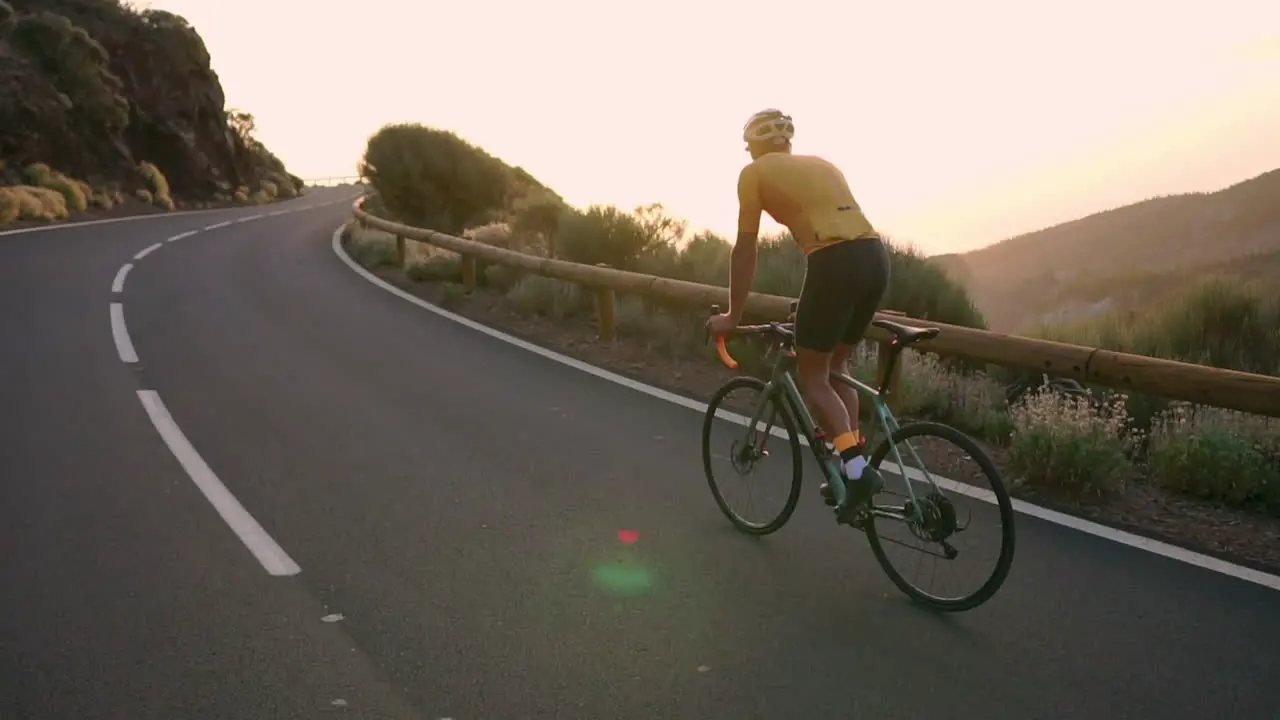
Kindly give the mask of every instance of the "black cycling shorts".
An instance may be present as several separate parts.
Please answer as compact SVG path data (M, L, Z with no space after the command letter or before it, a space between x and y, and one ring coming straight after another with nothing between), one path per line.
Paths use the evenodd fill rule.
M861 341L887 291L890 277L890 261L887 247L877 236L836 243L810 253L806 259L806 273L798 303L795 322L795 338L797 347L820 352L831 352L838 342L853 345Z

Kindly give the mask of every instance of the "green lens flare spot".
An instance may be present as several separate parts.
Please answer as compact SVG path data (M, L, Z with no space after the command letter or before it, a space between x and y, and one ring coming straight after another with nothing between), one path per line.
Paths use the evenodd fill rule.
M627 596L634 596L646 593L652 586L652 576L648 568L625 562L613 562L599 565L594 568L593 578L597 586L616 595Z

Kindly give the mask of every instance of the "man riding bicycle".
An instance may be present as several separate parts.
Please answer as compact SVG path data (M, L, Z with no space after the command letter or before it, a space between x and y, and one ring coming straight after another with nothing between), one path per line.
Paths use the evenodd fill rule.
M754 113L744 127L743 137L753 161L742 169L738 182L739 213L737 238L731 254L730 302L728 312L708 319L708 330L722 336L739 324L755 274L760 216L763 211L788 228L806 257L806 271L795 317L797 381L804 398L840 456L853 508L884 485L878 472L866 464L865 443L858 430L858 394L851 388L831 380L830 373L841 371L873 319L886 292L890 275L889 255L883 241L861 211L841 171L831 163L813 155L793 155L790 148L795 126L790 117L773 108ZM825 482L820 489L828 505L835 505L834 494Z

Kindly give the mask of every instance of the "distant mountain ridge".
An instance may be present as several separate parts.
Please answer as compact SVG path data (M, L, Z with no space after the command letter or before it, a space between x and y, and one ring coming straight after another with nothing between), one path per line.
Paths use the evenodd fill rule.
M1201 192L1158 197L1017 236L977 250L930 257L970 292L992 329L1013 333L1046 322L1074 321L1112 309L1122 309L1158 296L1157 288L1168 283L1184 284L1210 272L1258 280L1273 280L1280 288L1280 172L1279 168L1215 192Z

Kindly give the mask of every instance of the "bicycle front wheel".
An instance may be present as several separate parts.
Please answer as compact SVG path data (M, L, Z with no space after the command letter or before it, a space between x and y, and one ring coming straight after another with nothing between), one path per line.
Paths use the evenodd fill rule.
M792 515L799 499L803 467L798 434L790 416L775 398L765 399L766 382L754 377L740 376L730 380L719 389L709 402L702 429L702 451L705 474L713 496L722 513L740 530L749 534L764 535L780 529ZM748 476L761 467L777 472L790 474L789 489L782 478L766 479L759 483L761 492L786 490L785 498L776 510L755 513L753 478ZM736 509L726 500L725 489L732 494L743 489L747 491L747 500ZM754 427L745 427L762 403L767 403ZM786 438L774 437L773 428L780 425ZM745 399L729 399L737 391L745 391ZM718 460L723 469L719 481L714 467ZM717 417L718 412L739 416L733 419ZM774 445L775 456L770 454L769 445Z
M972 609L989 600L1003 583L1011 567L1015 544L1014 520L1011 500L993 460L970 437L950 426L934 422L915 422L899 428L892 437L882 440L868 460L886 479L885 490L874 499L871 517L864 524L873 554L893 583L912 599L942 611L954 612ZM954 569L957 559L993 555L989 571L958 572L964 580L978 580L976 589L955 593L927 590L907 580L888 556L886 544L912 548L919 552L912 566L931 581L937 579L940 558L945 563L944 572ZM905 541L891 538L899 530ZM902 492L890 491L890 487L902 487ZM891 448L897 448L896 457L890 454ZM975 517L984 521L975 526ZM913 561L901 564L904 569ZM896 465L899 456L903 465Z

